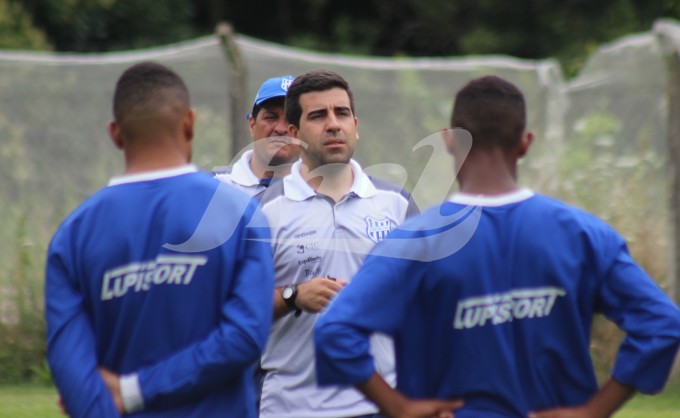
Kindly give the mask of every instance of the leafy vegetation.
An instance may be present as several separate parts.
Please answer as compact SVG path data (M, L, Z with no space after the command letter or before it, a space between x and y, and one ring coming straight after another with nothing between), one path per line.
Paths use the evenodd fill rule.
M604 0L595 2L579 0L456 1L432 0L384 0L335 2L330 0L261 0L256 8L268 13L257 12L251 3L222 0L0 0L0 22L12 23L0 27L0 48L45 49L45 37L53 48L60 51L102 51L139 48L178 41L212 32L218 21L231 21L239 33L285 44L318 50L387 56L447 56L501 54L534 59L555 57L560 60L567 75L573 76L599 44L632 33L649 30L654 20L663 17L680 18L680 2L672 0Z
M38 49L42 50L51 49L51 45L47 40L43 31L34 25L30 14L26 12L22 5L9 0L0 0L0 49Z

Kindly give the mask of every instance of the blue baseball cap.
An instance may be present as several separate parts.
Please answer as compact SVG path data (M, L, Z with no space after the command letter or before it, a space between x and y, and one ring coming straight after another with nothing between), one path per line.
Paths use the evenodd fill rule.
M272 78L265 81L260 88L254 102L254 106L260 105L263 102L273 98L285 97L287 91L294 79L294 77L290 75Z

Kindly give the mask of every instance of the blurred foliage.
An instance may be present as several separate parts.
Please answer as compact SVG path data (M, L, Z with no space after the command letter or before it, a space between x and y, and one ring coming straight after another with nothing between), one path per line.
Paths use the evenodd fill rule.
M44 33L34 25L30 14L27 13L21 5L11 0L0 0L0 49L38 49L40 50L51 49L50 43L48 42Z
M45 327L42 305L42 288L40 278L42 274L42 265L37 265L36 260L40 259L45 249L32 244L28 236L27 227L28 219L24 217L18 221L15 232L17 246L15 259L9 269L9 286L0 286L1 295L0 302L0 359L0 384L15 383L30 381L47 383L51 381L49 372L45 366L46 338Z
M187 0L8 0L21 4L31 14L36 25L44 30L55 49L62 51L75 51L84 52L142 48L192 38L198 34L192 19L192 2Z
M0 26L0 45L7 48L43 49L46 45L37 41L43 31L55 49L61 51L101 51L137 48L178 41L212 32L217 22L225 20L232 22L238 32L270 41L324 51L387 56L448 56L498 54L534 59L553 57L560 59L566 76L574 76L597 45L631 33L649 30L654 20L661 17L680 18L680 0L521 0L511 1L381 0L335 2L328 0L260 0L255 11L251 3L222 0L0 0L0 22L11 22Z

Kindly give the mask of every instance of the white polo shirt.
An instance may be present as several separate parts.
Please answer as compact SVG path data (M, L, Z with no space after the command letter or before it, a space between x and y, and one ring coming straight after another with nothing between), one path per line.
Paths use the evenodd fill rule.
M240 190L251 196L257 196L264 191L267 187L260 183L260 179L253 173L250 167L250 163L253 153L253 149L243 153L234 165L221 168L216 171L215 178Z
M342 280L350 280L359 268L370 249L408 216L419 212L410 196L397 187L386 182L369 178L357 163L352 159L351 164L355 180L349 192L336 204L331 198L317 193L305 182L300 173L300 161L293 164L290 175L270 187L260 196L262 209L272 229L276 287L305 282L315 277L327 275ZM318 315L304 312L298 317L291 313L275 321L261 363L262 368L266 370L261 399L260 418L336 418L376 413L378 409L354 388L320 387L316 384L313 338L313 328ZM391 384L395 384L394 353L391 339L384 335L376 335L371 338L372 351L375 358L377 371Z

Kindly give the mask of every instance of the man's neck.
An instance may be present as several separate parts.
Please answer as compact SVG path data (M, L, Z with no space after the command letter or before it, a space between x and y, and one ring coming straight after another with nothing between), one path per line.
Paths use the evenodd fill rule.
M497 195L509 193L516 191L520 188L517 182L517 173L516 160L510 161L499 154L479 153L474 155L470 154L464 163L458 174L459 189L461 193L479 195Z
M134 152L125 151L125 173L126 175L159 170L170 169L180 167L188 164L189 162L186 156L180 152L156 152L153 150Z
M308 185L318 193L328 196L336 202L337 202L349 192L354 182L354 173L350 163L344 163L330 164L318 167L312 169L303 162L300 166L301 175Z

